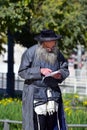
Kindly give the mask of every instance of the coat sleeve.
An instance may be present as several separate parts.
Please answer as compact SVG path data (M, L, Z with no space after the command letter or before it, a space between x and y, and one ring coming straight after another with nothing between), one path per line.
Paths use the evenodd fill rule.
M59 55L58 59L59 57L59 59L60 72L61 72L62 78L63 79L59 80L59 84L60 83L66 79L69 75L68 62L64 57L62 53L60 51Z
M26 80L27 78L29 80L30 79L34 80L39 79L41 79L40 67L39 66L33 67L32 64L34 56L34 47L33 49L29 49L24 52L21 59L21 63L19 68L18 75L22 78Z

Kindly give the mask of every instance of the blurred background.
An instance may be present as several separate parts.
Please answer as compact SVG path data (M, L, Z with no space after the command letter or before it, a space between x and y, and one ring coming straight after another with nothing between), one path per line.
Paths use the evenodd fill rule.
M62 34L62 39L58 43L59 48L67 59L69 64L70 75L60 86L62 92L64 103L64 107L69 130L87 130L87 0L50 0L13 0L0 0L0 130L4 129L5 130L22 130L22 121L21 123L22 117L21 110L22 104L21 100L23 87L23 80L18 75L18 69L21 61L21 57L24 51L29 47L35 44L34 37L36 35L43 29L50 29L54 30L58 34Z

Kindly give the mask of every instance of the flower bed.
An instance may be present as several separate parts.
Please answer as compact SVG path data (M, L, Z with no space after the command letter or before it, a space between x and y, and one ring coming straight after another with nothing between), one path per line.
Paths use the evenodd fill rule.
M67 123L70 124L87 124L87 98L80 98L80 96L71 94L69 94L65 95L67 94L63 95L64 108L65 110ZM1 100L0 101L0 119L7 119L21 121L22 119L22 101L19 99L6 98ZM22 130L22 128L21 124L11 124L10 127L11 130ZM68 128L71 130L87 130L87 128ZM3 123L0 123L0 130L3 129Z

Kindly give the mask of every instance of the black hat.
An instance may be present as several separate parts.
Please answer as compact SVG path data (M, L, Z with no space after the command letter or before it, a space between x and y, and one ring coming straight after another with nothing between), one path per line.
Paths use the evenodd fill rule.
M55 34L56 33L52 30L42 30L39 35L38 34L35 38L36 41L48 41L57 40L61 38L63 36Z

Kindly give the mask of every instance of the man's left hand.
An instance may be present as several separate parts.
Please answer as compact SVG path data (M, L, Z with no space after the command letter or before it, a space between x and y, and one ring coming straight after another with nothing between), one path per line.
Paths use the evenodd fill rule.
M62 78L61 73L59 73L52 76L52 77L56 79L61 79Z

